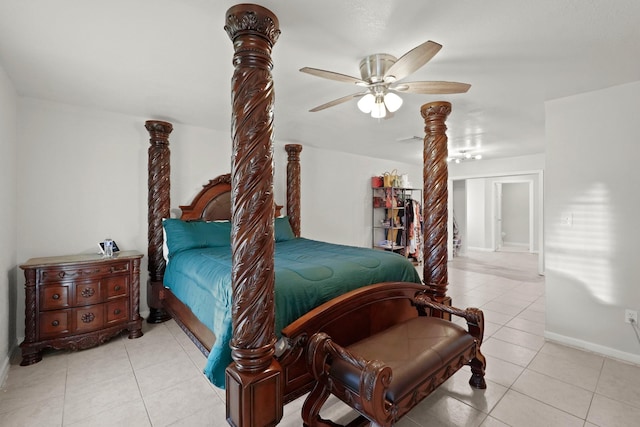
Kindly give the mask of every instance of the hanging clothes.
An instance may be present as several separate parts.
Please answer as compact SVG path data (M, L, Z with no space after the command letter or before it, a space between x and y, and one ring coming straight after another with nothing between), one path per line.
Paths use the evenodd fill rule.
M423 261L422 240L423 239L422 232L422 210L419 202L409 198L405 206L407 217L407 240L406 245L408 255L420 263Z

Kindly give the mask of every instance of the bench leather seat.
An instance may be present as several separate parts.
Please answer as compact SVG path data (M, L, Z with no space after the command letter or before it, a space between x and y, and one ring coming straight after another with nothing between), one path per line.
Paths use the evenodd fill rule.
M380 360L392 369L393 377L385 398L393 402L400 399L409 391L413 390L427 378L435 374L437 370L470 349L475 345L475 340L465 329L454 323L440 318L421 316L393 326L347 347L349 351L369 360ZM331 367L331 376L357 393L359 389L361 371L341 360L335 360Z

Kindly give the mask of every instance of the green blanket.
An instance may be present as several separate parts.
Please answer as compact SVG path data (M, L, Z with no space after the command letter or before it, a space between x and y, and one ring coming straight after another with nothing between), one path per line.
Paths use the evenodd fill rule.
M275 323L275 332L279 335L281 329L320 304L349 291L366 285L388 281L421 282L414 265L401 255L385 251L332 244L300 238L276 242L275 259ZM216 341L210 353L204 372L214 385L224 388L225 368L232 362L229 342L232 336L232 321L231 252L230 245L183 250L170 256L163 282L216 335Z

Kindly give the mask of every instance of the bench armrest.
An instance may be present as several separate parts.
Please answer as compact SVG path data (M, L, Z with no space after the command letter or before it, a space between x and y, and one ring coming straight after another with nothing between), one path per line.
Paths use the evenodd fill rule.
M432 300L426 293L418 293L414 298L414 303L418 306L424 307L448 313L465 319L467 323L469 332L477 341L479 347L482 342L484 333L484 314L479 308L467 308L463 310L455 307L445 305Z
M310 340L307 355L309 368L316 380L328 377L330 368L327 359L340 360L350 365L356 370L360 372L359 390L357 391L361 399L358 403L367 414L375 414L375 419L391 419L393 415L388 406L384 404L386 393L391 381L392 369L379 360L367 360L354 354L333 341L327 334L320 332L313 335Z

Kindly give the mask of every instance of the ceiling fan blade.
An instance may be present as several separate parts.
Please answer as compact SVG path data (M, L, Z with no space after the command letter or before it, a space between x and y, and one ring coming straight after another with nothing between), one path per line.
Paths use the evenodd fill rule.
M406 142L423 141L424 138L418 137L420 136L413 136L405 137L396 139L397 142Z
M316 107L308 111L312 112L315 112L346 102L352 99L360 97L365 95L370 92L360 92L362 93L358 93L345 96L331 101Z
M356 84L366 86L367 84L366 82L358 78L334 72L313 68L305 67L300 69L300 71L309 74L323 78L334 80L347 83Z
M398 92L425 94L449 94L464 93L468 91L471 86L470 84L456 82L438 81L421 81L417 82L404 82L394 86L390 87L390 89Z
M402 79L411 74L423 66L436 55L442 47L440 44L432 41L428 41L411 50L398 59L389 69L384 76L385 81L397 81Z

